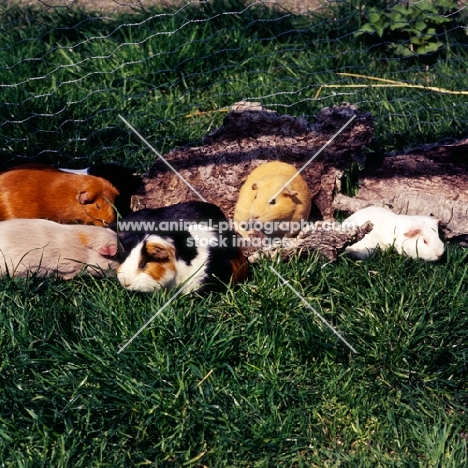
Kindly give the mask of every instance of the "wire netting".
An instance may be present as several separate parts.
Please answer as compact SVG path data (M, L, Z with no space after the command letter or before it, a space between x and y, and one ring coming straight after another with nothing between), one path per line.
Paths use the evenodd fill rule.
M322 108L346 101L372 113L377 122L371 149L400 150L409 146L465 136L468 116L467 37L465 3L457 1L316 1L302 2L222 0L180 1L168 5L142 1L135 3L110 0L83 2L58 0L17 3L5 1L0 4L0 140L0 169L27 162L43 162L79 167L95 162L118 162L145 170L155 158L118 116L124 117L163 154L176 146L199 144L204 135L221 124L227 108L240 100L260 102L269 109L311 119Z

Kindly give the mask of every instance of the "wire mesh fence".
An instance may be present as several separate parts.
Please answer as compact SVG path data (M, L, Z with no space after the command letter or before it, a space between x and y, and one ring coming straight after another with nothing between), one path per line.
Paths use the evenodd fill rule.
M372 113L377 122L372 148L391 151L422 143L465 136L468 117L467 37L465 3L457 1L308 1L248 1L236 0L180 1L170 5L143 1L132 3L113 0L79 2L70 0L44 1L23 3L2 2L0 13L0 133L1 169L25 162L43 162L79 167L92 162L118 162L145 170L155 156L136 139L118 116L123 116L163 153L179 145L199 144L204 135L220 125L228 107L241 100L260 102L269 109L312 119L319 109L346 101Z

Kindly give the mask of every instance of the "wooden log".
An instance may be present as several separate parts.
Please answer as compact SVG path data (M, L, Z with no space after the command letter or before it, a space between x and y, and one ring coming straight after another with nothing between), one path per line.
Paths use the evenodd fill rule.
M239 190L249 173L260 164L276 160L292 163L299 170L312 159L321 148L354 116L354 120L301 172L308 184L317 215L325 220L333 217L333 195L336 190L336 184L346 167L353 161L363 161L363 149L371 142L374 126L370 113L362 113L354 106L346 103L319 111L313 123L303 118L280 114L265 108L259 103L241 102L235 104L225 118L222 126L204 137L202 146L178 148L163 156L178 173L173 172L163 161L157 159L145 178L143 192L134 203L135 207L142 208L147 207L154 208L180 202L198 199L198 195L184 181L188 182L202 198L219 206L228 217L232 218Z
M335 261L340 253L348 246L361 240L366 234L372 230L372 223L369 222L359 227L347 227L346 229L338 223L326 222L317 222L311 224L311 228L303 230L294 238L283 239L283 243L278 245L272 244L261 245L263 240L268 240L265 236L257 232L250 238L251 246L246 245L242 249L245 255L251 263L257 263L262 257L275 258L279 256L283 261L295 256L308 256L315 252L319 252L330 261Z
M466 243L468 236L468 140L465 139L451 144L438 144L424 145L399 155L386 155L377 162L368 161L367 167L359 179L359 190L356 196L352 198L339 194L334 198L334 208L351 213L365 207L373 205L386 207L399 214L434 216L440 220L441 229L447 239L452 239Z

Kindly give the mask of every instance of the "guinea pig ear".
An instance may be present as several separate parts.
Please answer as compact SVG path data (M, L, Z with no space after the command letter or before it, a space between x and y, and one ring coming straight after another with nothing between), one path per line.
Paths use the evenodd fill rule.
M413 238L421 234L421 229L417 228L413 228L408 231L404 233L404 236L409 238Z
M162 245L155 243L147 243L145 247L146 253L153 259L157 261L162 261L160 262L168 261L170 258L169 252Z
M284 188L282 192L284 194L291 197L291 198L298 194L298 192L287 188Z
M89 192L90 191L80 191L76 197L80 204L88 204L93 203L96 198L97 195Z
M117 243L111 242L109 242L109 243L100 248L99 247L98 253L103 256L108 256L113 257L117 254L118 248Z

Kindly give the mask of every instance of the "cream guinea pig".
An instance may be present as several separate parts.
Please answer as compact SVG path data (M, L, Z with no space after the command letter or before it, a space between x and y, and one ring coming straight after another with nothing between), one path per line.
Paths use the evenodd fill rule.
M304 178L300 175L295 167L290 164L278 161L273 161L260 165L250 173L240 191L234 214L234 222L239 233L246 238L252 229L261 230L269 235L293 236L300 230L295 226L290 226L289 222L298 222L302 220L307 220L311 209L311 196ZM267 226L270 231L256 227L266 223L274 223L273 230L271 224ZM280 226L280 222L285 224Z
M350 223L359 226L370 220L374 228L360 241L346 248L347 252L357 258L362 259L369 257L378 247L384 251L393 245L399 254L405 254L413 258L419 258L429 261L437 261L444 252L445 247L438 234L438 219L427 216L420 216L398 215L387 209L379 207L368 207L358 211L346 219L343 224Z
M0 222L0 276L24 277L31 273L41 277L50 276L56 276L66 279L70 279L82 273L94 276L104 276L107 270L117 268L118 262L113 258L117 253L118 246L116 233L109 229L97 226L75 225L65 225L42 219L14 219Z

